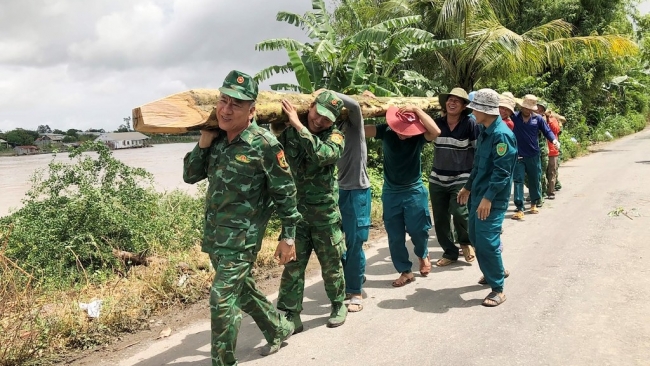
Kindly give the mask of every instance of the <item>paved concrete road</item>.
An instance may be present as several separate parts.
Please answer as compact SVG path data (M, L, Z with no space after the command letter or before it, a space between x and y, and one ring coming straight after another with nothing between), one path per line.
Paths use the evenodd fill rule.
M564 187L553 202L548 200L538 216L528 214L523 222L511 221L509 212L504 227L504 262L512 274L505 286L508 301L496 308L486 308L479 305L490 289L477 284L480 274L478 266L460 263L441 269L436 267L428 278L418 277L416 282L399 289L392 288L389 283L396 277L385 240L377 241L368 251L365 310L350 315L346 324L338 329L327 329L325 325L329 309L322 284L317 277L308 283L305 311L306 331L291 338L278 354L265 358L257 356L264 339L249 317L245 317L239 338L238 355L241 365L607 365L650 365L650 359L650 190L650 129L605 146L594 154L562 165L560 176ZM178 331L170 338L153 342L122 356L119 365L155 366L164 365L209 365L209 324L203 322ZM434 237L429 242L433 258L438 258L441 252ZM611 216L607 214L619 208L629 215Z

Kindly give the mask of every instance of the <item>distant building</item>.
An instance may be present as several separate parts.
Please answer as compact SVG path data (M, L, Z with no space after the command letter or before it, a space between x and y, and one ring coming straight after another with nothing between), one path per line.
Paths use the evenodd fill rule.
M51 134L47 133L45 134L41 134L41 136L37 139L36 139L34 143L39 146L46 146L54 144L62 144L64 137L65 139L65 135L55 134Z
M16 155L29 155L36 154L38 150L38 146L33 146L29 145L31 146L16 146L14 149Z
M100 132L96 132L85 131L81 132L76 133L81 136L82 135L96 136L100 136L104 133Z
M107 144L110 149L117 149L134 148L143 147L147 146L146 141L148 138L147 136L139 132L115 132L111 133L103 133L93 141L99 142L103 142Z
M9 144L6 140L0 139L0 147L3 147L8 149L9 148Z

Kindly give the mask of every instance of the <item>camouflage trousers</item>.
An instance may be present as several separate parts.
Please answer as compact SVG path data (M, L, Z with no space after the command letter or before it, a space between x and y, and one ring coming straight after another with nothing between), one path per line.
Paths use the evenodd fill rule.
M266 297L256 287L251 272L254 263L237 259L231 259L210 254L210 259L216 272L210 292L211 332L211 348L212 366L230 366L237 365L235 354L238 333L243 315L242 311L250 315L256 323L267 341L271 343L280 329L281 325L280 315Z
M559 168L561 163L562 157L561 153L560 156L559 155L558 160L556 168L556 172L555 177L556 175L556 181L554 189L556 190L556 191L561 189L562 187L562 185L559 180Z
M540 157L541 163L540 182L541 202L545 201L544 200L544 196L548 191L548 181L546 175L546 171L548 170L549 158L548 153L544 154L541 154Z
M310 226L303 220L297 227L295 242L296 250L296 260L286 264L282 275L277 305L279 310L290 311L300 313L303 308L303 304L305 281L305 271L313 250L316 254L321 267L322 276L328 298L334 304L342 304L345 299L345 283L342 262L342 257L345 251L345 245L340 223L328 224L324 226Z

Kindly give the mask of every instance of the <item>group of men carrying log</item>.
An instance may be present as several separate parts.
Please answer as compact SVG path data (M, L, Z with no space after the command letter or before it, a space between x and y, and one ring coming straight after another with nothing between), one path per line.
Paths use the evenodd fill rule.
M332 306L327 327L343 325L349 312L362 311L362 287L365 280L365 256L363 250L370 226L370 184L366 168L367 154L365 138L382 139L384 172L382 195L383 215L392 260L399 276L391 285L401 287L415 280L406 244L406 233L411 237L419 263L419 273L425 277L431 270L427 244L431 222L428 204L429 191L422 184L421 152L425 144L434 141L441 152L445 143L454 143L453 133L459 127L439 126L443 120L433 120L423 109L413 106L388 108L385 124L365 125L359 105L354 99L334 91L320 90L315 93L306 120L301 121L295 107L287 100L282 101L282 109L288 118L287 127L277 136L255 122L255 103L259 88L252 76L233 70L225 78L215 110L218 130L202 130L198 144L184 159L184 181L191 184L208 178L202 250L209 254L215 273L210 295L213 365L236 365L235 348L243 310L253 318L268 342L260 352L265 356L277 352L291 335L305 330L300 317L303 306L306 267L311 254L315 252L320 263L326 292ZM455 210L436 210L434 199L434 216L440 216L436 223L445 223L444 234L452 242L445 254L454 250L449 217L453 216L465 256L476 254L485 282L493 289L483 302L484 306L496 306L504 302L503 281L506 274L501 259L501 228L510 197L513 175L518 159L517 139L499 114L504 98L491 89L482 89L474 93L472 101L453 92L444 96L445 123L455 118L457 111L472 110L472 115L461 128L473 135L464 142L474 152L471 157L463 153L463 163L442 162L445 156L459 157L450 150L436 155L437 182L453 182L457 190L440 188L448 196L452 190ZM276 309L256 287L251 271L273 210L281 221L282 227L275 256L279 264L284 266ZM348 110L347 119L336 124L343 108ZM458 171L462 179L449 177Z

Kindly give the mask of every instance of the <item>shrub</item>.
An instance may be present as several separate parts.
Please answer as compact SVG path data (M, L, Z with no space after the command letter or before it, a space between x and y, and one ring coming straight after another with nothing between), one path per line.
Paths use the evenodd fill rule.
M0 232L7 232L7 256L33 275L39 283L59 287L82 282L91 283L103 282L116 272L123 272L129 264L121 262L113 253L114 249L147 256L159 249L179 249L192 247L201 236L202 210L202 200L179 192L165 194L157 193L153 187L151 174L142 169L129 167L113 157L104 144L88 142L69 155L74 164L51 161L46 172L37 172L32 179L33 186L27 194L23 208L0 220ZM97 154L87 152L94 149Z

